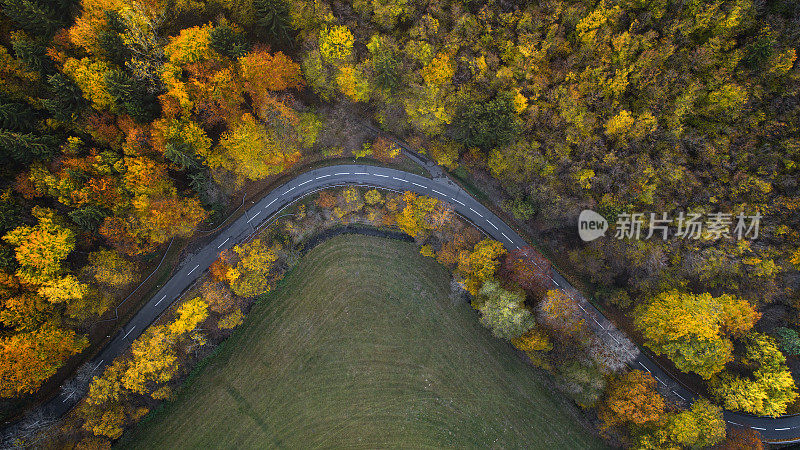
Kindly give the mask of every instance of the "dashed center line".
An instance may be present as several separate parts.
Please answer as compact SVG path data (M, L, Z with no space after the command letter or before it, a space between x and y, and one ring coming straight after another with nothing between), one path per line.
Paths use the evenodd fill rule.
M404 179L396 177L392 177L393 179L407 183L408 183L408 181Z
M199 264L198 264L187 273L187 276L192 274L199 266Z
M471 207L469 209L474 213L478 215L479 217L483 218L483 216L477 211ZM510 242L512 241L506 237L509 241ZM504 234L503 234L504 236L506 235Z
M447 197L447 195L434 189L430 189L433 190L431 191L437 194L442 196Z
M513 243L513 242L505 233L501 232L501 233L503 236L504 237L511 243Z
M302 186L314 180L308 180L304 182L298 184L298 188L300 186Z
M376 177L389 178L389 176L387 175L378 174L374 174L372 175Z
M648 373L650 373L650 369L645 366L639 361L638 364L644 368Z
M338 173L333 174L336 176L346 175L350 175L350 173L348 172L340 172Z
M352 174L356 175L370 175L369 173L365 172L356 172Z
M105 360L100 360L97 365L93 368L92 372L93 372L99 368L100 366L104 361Z
M260 211L256 213L251 217L247 220L247 223L249 223L258 216L261 212L262 211Z
M332 176L329 174L325 175L318 176L314 179L316 180L322 179L324 178Z
M296 188L296 187L297 186L293 187L284 192L283 195L286 195L287 194Z
M268 208L279 199L275 198L277 199L273 199L270 203L265 206L265 209Z
M686 399L684 397L674 390L672 390L672 393L679 397L681 400L685 401Z
M486 222L490 224L491 226L495 228L495 230L498 230L498 227L492 223L492 222L487 219L486 218Z
M158 306L166 297L166 293L165 295L153 306Z
M466 206L465 204L458 200L454 198L452 200L457 203L461 205L462 206Z
M751 426L751 428L757 430L766 431L766 428Z
M560 287L560 284L555 280L557 279L552 278L551 279L556 286Z
M217 246L217 249L221 248L222 246L230 240L230 237L229 237L225 239L221 244Z
M410 182L414 185L425 189L429 189L425 186L414 182Z
M744 427L744 425L740 424L739 423L728 420L725 421L727 422L734 425L742 427Z
M123 339L127 338L127 337L136 327L137 326L133 326L123 337Z
M785 431L791 429L790 427L787 427L783 428L775 428L775 431Z

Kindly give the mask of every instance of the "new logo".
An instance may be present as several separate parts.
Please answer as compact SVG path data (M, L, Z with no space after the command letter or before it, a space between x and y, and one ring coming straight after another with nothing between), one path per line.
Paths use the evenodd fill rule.
M581 239L586 242L592 241L602 236L604 236L609 227L608 222L603 216L591 210L582 210L578 219L578 231Z

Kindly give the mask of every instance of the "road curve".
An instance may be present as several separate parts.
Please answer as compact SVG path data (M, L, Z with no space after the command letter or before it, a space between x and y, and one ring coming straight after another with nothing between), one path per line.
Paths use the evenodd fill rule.
M118 356L125 352L136 338L177 299L194 282L205 272L223 250L230 248L251 236L258 227L272 219L282 209L296 200L320 189L344 185L363 185L403 191L410 191L437 198L450 204L458 214L470 221L485 233L512 250L528 245L512 228L453 182L441 175L431 179L399 170L373 166L352 164L323 167L302 174L275 189L257 202L252 203L243 216L218 233L215 239L183 262L182 267L135 315L90 363L95 373L99 373ZM784 416L776 418L758 417L725 410L724 416L729 426L752 428L760 432L766 442L800 442L800 415ZM648 371L655 377L661 390L690 403L696 396L673 379L643 352L630 364L635 368ZM598 332L609 332L617 328L559 274L553 271L552 281L554 285L564 290L577 301L587 318L587 323ZM48 417L59 417L75 406L81 400L72 395L61 394L43 406Z

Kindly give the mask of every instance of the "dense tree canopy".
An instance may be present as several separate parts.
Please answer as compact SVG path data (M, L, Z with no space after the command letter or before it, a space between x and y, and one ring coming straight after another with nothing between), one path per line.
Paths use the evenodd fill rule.
M698 295L676 291L670 291L661 294L645 305L636 314L636 326L644 335L648 346L656 352L668 356L680 370L695 372L705 378L709 378L723 369L726 363L733 359L731 337L740 336L751 328L760 315L747 301L728 295L715 297L707 293Z

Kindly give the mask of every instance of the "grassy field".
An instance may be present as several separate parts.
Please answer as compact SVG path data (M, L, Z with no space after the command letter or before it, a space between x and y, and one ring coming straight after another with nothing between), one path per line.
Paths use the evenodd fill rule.
M601 446L599 438L582 422L574 406L544 387L536 371L526 366L507 344L492 337L479 323L469 305L449 300L448 272L431 259L420 256L413 244L372 237L348 235L333 238L308 253L280 288L255 305L246 321L188 387L159 415L127 435L122 441L131 448L202 448L327 447L486 447L589 448Z

